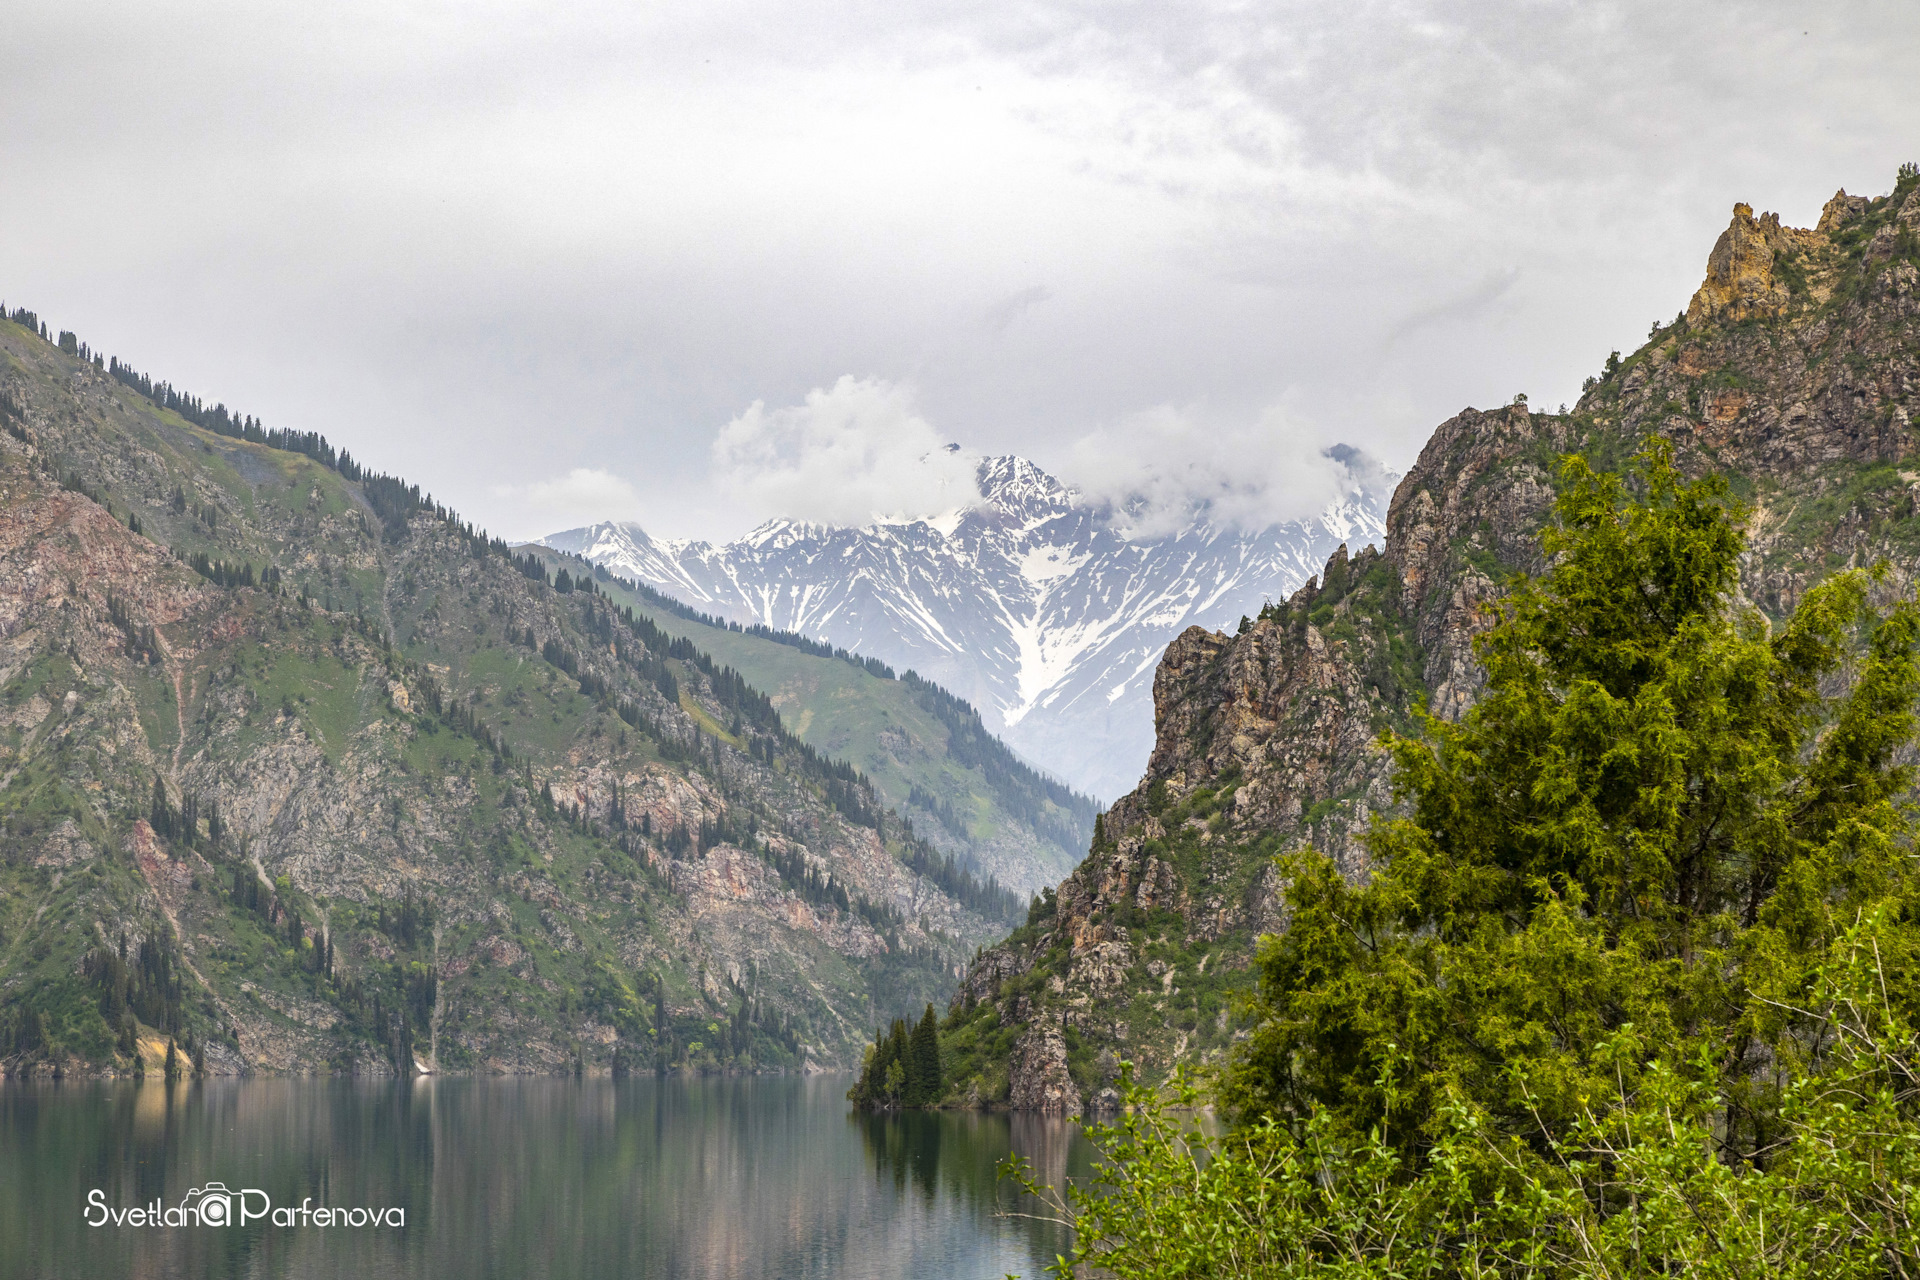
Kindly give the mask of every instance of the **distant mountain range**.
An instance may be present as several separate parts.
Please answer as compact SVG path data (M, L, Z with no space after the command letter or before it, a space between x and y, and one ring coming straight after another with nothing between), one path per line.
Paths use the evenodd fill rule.
M1380 541L1394 477L1344 446L1332 452L1352 477L1347 492L1317 517L1247 532L1198 519L1171 535L1130 537L1113 517L1024 458L986 458L977 471L979 501L936 518L844 528L775 519L729 543L654 539L635 523L600 523L551 535L542 540L724 618L808 634L933 679L978 707L986 724L1024 756L1082 791L1110 800L1137 784L1154 741L1152 674L1169 642L1189 625L1230 629L1269 600L1282 600L1320 570L1336 547Z

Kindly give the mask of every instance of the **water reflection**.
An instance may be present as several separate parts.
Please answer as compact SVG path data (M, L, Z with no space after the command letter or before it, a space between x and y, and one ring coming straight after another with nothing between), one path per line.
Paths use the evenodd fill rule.
M1041 1181L1063 1188L1067 1180L1087 1177L1092 1151L1077 1129L1059 1119L1027 1115L917 1112L891 1115L850 1113L847 1122L859 1130L875 1175L888 1180L898 1194L915 1193L928 1205L943 1202L967 1206L983 1216L1018 1222L1036 1251L1047 1259L1067 1248L1071 1236L1062 1229L1034 1218L1049 1211L999 1178L999 1166L1012 1151L1027 1157Z
M869 1116L848 1111L843 1078L691 1080L438 1079L409 1083L277 1080L126 1083L9 1084L0 1088L0 1277L131 1275L145 1277L741 1277L789 1280L1030 1276L1067 1241L1058 1229L1005 1214L1022 1207L995 1175L1000 1159L1017 1150L1051 1181L1085 1174L1086 1145L1064 1121L968 1114ZM115 1207L172 1204L210 1181L265 1190L276 1205L404 1207L404 1229L251 1224L226 1228L88 1227L81 1214L94 1187Z

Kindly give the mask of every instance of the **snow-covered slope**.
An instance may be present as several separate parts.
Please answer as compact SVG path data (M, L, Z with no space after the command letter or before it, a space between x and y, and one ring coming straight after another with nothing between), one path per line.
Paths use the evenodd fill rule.
M1281 600L1321 568L1336 546L1379 541L1392 478L1375 472L1317 518L1250 533L1199 523L1170 536L1132 539L1032 462L1006 455L981 463L978 504L935 519L843 529L775 520L726 545L653 539L633 523L601 523L543 539L723 618L809 634L933 679L976 705L986 723L1028 759L1083 791L1109 800L1136 785L1153 744L1152 677L1167 642L1190 624L1229 629L1268 600Z

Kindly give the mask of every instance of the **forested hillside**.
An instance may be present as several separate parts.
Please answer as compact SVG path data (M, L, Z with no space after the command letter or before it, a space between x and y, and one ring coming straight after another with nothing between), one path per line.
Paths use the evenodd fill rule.
M0 1047L10 1071L158 1070L291 1071L750 1069L853 1062L871 1028L945 997L963 960L1000 935L1026 902L913 834L862 772L792 734L763 692L682 636L476 531L414 485L370 471L314 434L280 432L143 376L16 309L0 327Z
M571 554L529 546L557 571L590 576L598 590L650 620L669 636L687 640L737 670L767 695L795 735L826 755L853 763L872 781L884 801L931 841L1028 897L1064 878L1085 851L1096 811L1096 803L1026 764L987 730L974 708L928 680L795 633L724 622Z

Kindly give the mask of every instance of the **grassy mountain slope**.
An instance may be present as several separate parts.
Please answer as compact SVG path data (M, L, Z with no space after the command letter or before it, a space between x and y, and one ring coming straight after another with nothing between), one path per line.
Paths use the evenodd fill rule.
M590 574L610 599L632 607L670 636L686 638L766 692L792 732L823 754L851 762L873 781L885 804L913 820L916 829L941 848L969 857L1004 885L1029 895L1061 880L1078 860L1091 836L1095 804L1032 770L989 734L970 706L932 687L849 659L811 652L709 619L593 566L580 557L530 547L555 569Z
M567 591L399 481L368 473L315 438L282 436L102 364L67 334L53 344L32 316L0 324L0 1056L11 1070L132 1070L170 1042L214 1071L611 1068L755 1068L850 1062L874 1023L944 995L964 957L999 935L1017 903L911 834L854 768L830 761L786 730L769 702L731 671L591 590Z

